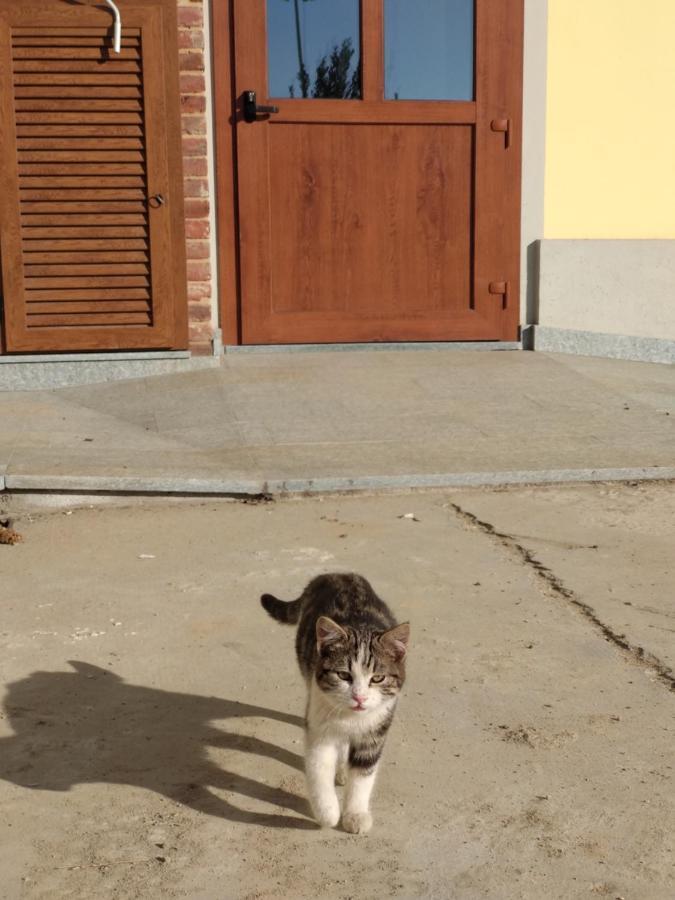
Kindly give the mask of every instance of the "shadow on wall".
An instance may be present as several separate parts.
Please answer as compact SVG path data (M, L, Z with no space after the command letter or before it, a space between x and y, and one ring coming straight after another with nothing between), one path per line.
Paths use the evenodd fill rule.
M522 334L523 350L534 350L533 329L527 326L537 325L539 321L539 291L540 269L540 241L534 241L527 246L526 254L526 275L527 279L526 296Z
M215 727L211 722L242 717L267 718L302 727L302 718L221 698L171 692L125 683L118 675L88 663L71 661L74 672L37 672L9 685L5 705L6 717L16 734L0 739L0 778L22 787L65 792L78 783L126 784L148 789L201 812L243 823L285 828L314 828L306 801L286 791L225 770L208 758L207 746L266 756L302 771L303 765L301 756L262 740ZM305 818L244 811L212 792L214 788L287 808Z

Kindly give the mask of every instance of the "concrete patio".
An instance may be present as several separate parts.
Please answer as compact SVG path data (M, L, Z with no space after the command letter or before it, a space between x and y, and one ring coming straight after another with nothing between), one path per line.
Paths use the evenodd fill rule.
M227 353L220 366L199 371L44 391L0 392L0 487L9 490L114 491L247 494L407 487L675 478L675 366L540 353L419 350L368 352Z
M670 484L575 485L281 499L276 502L119 500L113 507L18 513L23 543L0 549L4 604L0 644L0 871L2 900L215 900L383 900L593 900L671 900L675 895L675 843L672 549L675 536L675 495ZM413 623L408 678L375 788L373 831L366 836L316 828L307 806L302 762L304 691L293 653L294 632L269 620L257 601L263 590L291 598L319 571L362 571L400 617Z

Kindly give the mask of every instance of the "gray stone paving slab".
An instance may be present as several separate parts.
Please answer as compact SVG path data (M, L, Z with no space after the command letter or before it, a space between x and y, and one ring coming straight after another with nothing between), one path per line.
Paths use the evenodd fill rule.
M140 479L144 485L156 481L178 492L185 483L303 484L310 491L319 483L415 485L433 477L435 484L473 484L497 473L530 473L533 480L595 478L582 472L649 470L651 478L675 468L675 367L542 354L420 351L413 353L387 351L376 352L232 354L217 369L49 391L0 393L0 460L7 468L8 485L31 484L36 491L42 478L69 480L103 479L107 490L114 490L114 479Z
M157 449L131 452L125 448L108 449L99 453L94 445L86 445L90 449L46 448L33 448L12 459L6 470L11 479L20 476L34 476L75 477L79 476L165 478L226 477L246 475L254 477L258 474L257 467L248 450L226 448L215 451L195 451L186 455L184 448L163 447Z

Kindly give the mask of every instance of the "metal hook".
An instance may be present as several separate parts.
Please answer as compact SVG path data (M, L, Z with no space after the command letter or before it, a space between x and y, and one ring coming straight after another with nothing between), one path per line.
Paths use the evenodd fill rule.
M121 49L121 16L118 8L113 0L104 0L113 11L115 18L114 24L113 47L115 53L119 54Z

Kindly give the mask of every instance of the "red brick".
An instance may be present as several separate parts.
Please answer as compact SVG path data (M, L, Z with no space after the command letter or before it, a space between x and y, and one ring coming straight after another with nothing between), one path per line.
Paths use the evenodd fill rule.
M182 143L183 157L207 156L207 143L205 138L201 137L187 136L183 136Z
M211 340L213 335L211 323L209 321L205 323L191 323L189 329L189 341L191 346L194 344L201 344L211 346Z
M202 342L193 342L191 341L189 346L192 356L213 356L213 350L211 342L206 343Z
M187 288L187 292L188 300L192 301L209 300L212 295L210 282L189 282Z
M184 159L183 164L183 173L185 177L197 177L201 176L205 177L208 173L207 161L206 157L189 157Z
M186 238L191 239L208 238L210 235L210 224L208 220L190 220L186 220L185 227Z
M179 68L181 72L190 71L204 71L204 54L200 51L179 52Z
M191 8L179 7L177 11L179 27L185 27L190 28L194 27L203 28L204 23L202 10L197 8Z
M211 325L209 321L193 321L189 319L189 332L191 340L200 341L207 341L211 339L212 335ZM190 305L188 305L189 310Z
M189 322L189 333L190 343L210 343L212 336L212 328L211 323L207 321L208 322Z
M198 29L185 30L180 28L178 35L178 45L179 49L203 49L204 45L204 32Z
M208 183L206 179L198 178L186 178L184 181L184 197L189 198L207 198L209 194L208 189Z
M206 134L206 121L204 116L196 115L182 115L182 131L184 135L201 134Z
M208 320L204 321L204 320L197 321L188 318L190 335L196 339L207 340L212 337L210 324ZM188 304L188 312L192 305L193 304Z
M210 281L211 273L210 263L202 261L197 262L193 261L187 261L187 281Z
M187 259L194 260L208 259L210 255L210 246L208 241L188 241L186 242L187 254Z
M188 303L188 317L190 322L202 322L211 320L211 308L210 304L204 303Z
M184 114L186 112L195 113L203 113L206 109L206 97L203 95L183 95L180 99L181 110Z
M185 216L189 219L200 219L208 217L209 213L209 204L208 200L186 198L185 203Z
M199 94L204 93L206 89L206 85L204 76L200 74L196 74L188 72L180 72L180 90L182 94Z

